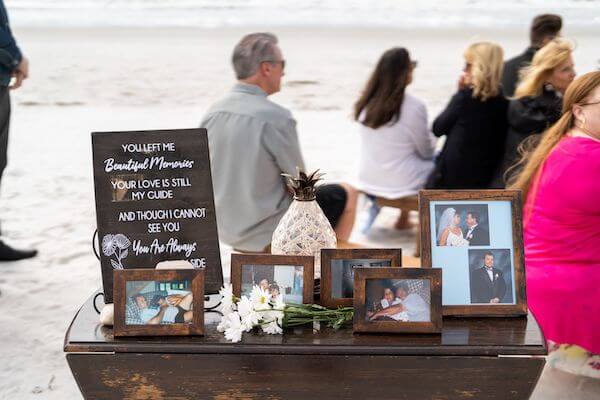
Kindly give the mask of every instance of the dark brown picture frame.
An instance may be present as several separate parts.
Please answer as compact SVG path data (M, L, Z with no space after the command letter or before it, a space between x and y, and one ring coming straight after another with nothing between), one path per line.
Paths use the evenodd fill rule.
M314 256L308 256L275 255L269 254L243 254L233 253L231 256L231 279L233 294L237 297L241 297L242 279L242 271L243 265L260 265L273 266L278 265L303 266L303 303L310 304L314 302Z
M513 248L512 271L515 283L514 287L516 304L472 305L442 305L443 316L511 317L527 315L525 280L524 255L522 220L522 195L520 190L493 190L420 190L419 195L419 209L421 229L421 242L422 246L421 257L421 264L423 268L432 268L431 222L430 205L432 201L479 201L483 203L497 201L509 201L511 205L511 210L513 238ZM493 245L489 247L490 251L494 249Z
M355 269L354 282L354 307L353 332L413 333L440 333L442 328L442 281L442 270L438 268L395 268L391 267L381 268L360 267ZM373 321L365 322L366 312L366 281L371 279L409 279L430 280L430 322Z
M332 293L332 275L331 262L334 260L345 259L383 259L391 261L391 267L402 267L402 250L398 248L392 248L388 249L321 249L321 287L320 304L326 307L351 307L353 304L353 298L333 298Z
M172 336L204 335L204 282L205 270L187 269L159 270L152 269L130 269L126 270L114 270L114 336ZM193 295L193 319L191 324L185 323L180 323L160 325L126 325L126 305L127 301L126 282L131 281L180 281L187 280L191 281L191 291Z

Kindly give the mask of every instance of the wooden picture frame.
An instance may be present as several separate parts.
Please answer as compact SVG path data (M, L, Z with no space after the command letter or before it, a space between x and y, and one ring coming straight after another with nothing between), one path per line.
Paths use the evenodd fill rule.
M467 251L467 278L469 282L465 290L469 291L470 301L463 304L448 300L459 288L453 283L444 282L444 297L442 311L444 316L469 316L506 317L527 315L525 281L524 254L522 222L522 198L521 191L515 190L420 190L419 195L419 206L422 250L421 255L421 264L423 268L437 267L450 269L449 264L456 264L462 253L457 253L458 257L448 257L446 262L439 254L448 250L441 250L452 247L446 244L442 245L443 239L433 244L432 229L436 228L436 235L439 235L442 217L436 218L438 211L441 207L452 208L452 202L465 209L478 206L487 211L487 241L483 240L474 245L470 243L464 247ZM509 287L511 291L512 302L503 301L497 297L493 299L501 301L488 304L480 300L474 300L474 269L472 260L484 254L481 270L487 265L485 252L493 255L492 261L499 255L506 259L510 268L504 271L510 271L510 287L507 283L504 272L500 275L505 287L504 294ZM492 273L489 282L491 291L495 293L497 274ZM506 237L508 231L506 227L509 221L512 238ZM505 202L509 202L510 210L506 210ZM472 214L467 210L465 220ZM464 266L452 269L455 273ZM496 220L494 215L501 215L500 219ZM470 234L466 234L464 240L468 239ZM463 221L460 214L458 220ZM503 294L503 299L509 295ZM459 214L458 210L454 213Z
M437 268L368 268L355 268L354 283L354 307L353 332L416 333L440 333L442 328L442 313L441 309L442 293L442 270ZM385 288L384 284L376 281L382 281L395 285L413 285L429 295L429 321L410 321L396 320L392 317L382 317L386 320L367 320L371 317L367 309L373 302L372 290L367 287L372 281L374 285L378 285L378 289ZM419 301L425 306L427 302L419 292L413 292L409 290L406 295L418 296ZM399 318L409 318L410 310ZM423 309L421 315L415 314L415 318L423 318ZM394 301L406 301L407 297L401 300L397 297ZM421 281L428 281L427 286ZM382 297L375 297L382 301ZM398 305L393 303L391 307Z
M114 270L114 336L175 336L204 335L204 285L205 271L193 269L159 270L151 269ZM165 301L169 290L177 290L172 288L166 289L166 284L177 282L178 288L188 289L192 296L191 304L192 318L191 322L181 322L150 324L144 323L141 316L136 312L140 311L137 299L133 301L132 296L145 297L141 302L150 303L149 299L134 288L128 291L127 282L141 282L154 283L159 285L160 289L146 292L154 297L161 296L166 292ZM177 313L177 317L187 318L181 308ZM137 317L136 323L132 325L131 320Z
M244 266L273 266L273 276L275 273L275 266L298 266L302 267L303 284L302 291L302 303L309 304L314 302L314 256L297 256L283 255L261 254L239 254L235 253L231 255L231 279L233 294L240 298L242 294L242 284L243 270ZM284 298L288 295L282 293L284 301L288 302Z
M338 298L333 296L333 289L332 262L335 260L356 260L360 259L381 260L389 260L391 264L390 267L402 267L402 249L388 249L321 249L321 291L320 304L327 307L351 307L353 304L353 298Z

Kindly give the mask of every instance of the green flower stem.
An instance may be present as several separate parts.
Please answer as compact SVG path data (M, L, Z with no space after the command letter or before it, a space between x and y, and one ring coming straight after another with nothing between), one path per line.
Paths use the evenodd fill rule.
M284 310L283 327L290 327L313 323L314 322L322 322L327 323L327 326L337 329L346 323L352 320L354 311L352 307L340 307L336 309L331 309L315 304L287 304Z

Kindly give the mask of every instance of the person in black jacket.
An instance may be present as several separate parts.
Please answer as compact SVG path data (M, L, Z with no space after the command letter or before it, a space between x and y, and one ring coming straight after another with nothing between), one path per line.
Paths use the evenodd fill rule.
M530 31L530 46L521 54L505 62L502 79L503 91L506 96L512 97L520 77L519 74L520 70L530 64L536 52L550 41L559 35L562 28L562 17L552 14L543 14L535 17L532 23Z
M514 99L510 101L508 112L508 130L503 159L494 179L492 186L496 188L502 188L517 174L520 169L516 164L520 158L518 148L524 141L534 135L540 134L557 121L561 117L562 96L575 77L574 65L572 58L573 45L565 39L556 38L541 49L534 57L531 65L525 69L522 80L517 88ZM536 140L535 137L528 140Z
M467 227L464 231L464 235L465 239L469 242L469 246L488 246L490 243L489 230L480 224L480 218L479 213L469 210L466 216L466 223Z
M503 53L501 47L493 43L481 42L470 46L465 53L466 64L464 72L459 81L459 89L446 108L434 121L432 131L437 137L446 135L446 142L436 162L436 166L428 181L427 187L434 189L481 189L489 187L494 174L502 157L507 127L506 117L508 102L503 95L500 86Z
M3 1L0 0L0 181L3 172L7 164L7 154L9 127L11 108L9 90L13 90L19 88L24 80L28 77L29 66L28 61L22 54L13 37L9 24L8 17ZM38 253L34 250L16 250L0 240L0 261L14 261L35 256ZM11 86L11 78L15 79Z
M471 303L490 303L495 304L503 302L507 287L501 270L494 267L494 257L491 252L487 252L484 256L484 265L480 268L473 270L470 275L470 293Z

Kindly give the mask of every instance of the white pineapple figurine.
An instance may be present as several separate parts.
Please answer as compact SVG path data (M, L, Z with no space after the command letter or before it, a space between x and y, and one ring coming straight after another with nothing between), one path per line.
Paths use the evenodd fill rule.
M315 276L320 278L320 253L322 248L337 248L336 234L331 225L316 201L315 192L315 184L324 176L316 171L308 175L298 169L296 177L286 174L281 174L286 177L288 186L294 193L294 200L280 221L272 236L271 248L272 254L295 255L311 255L315 257Z

